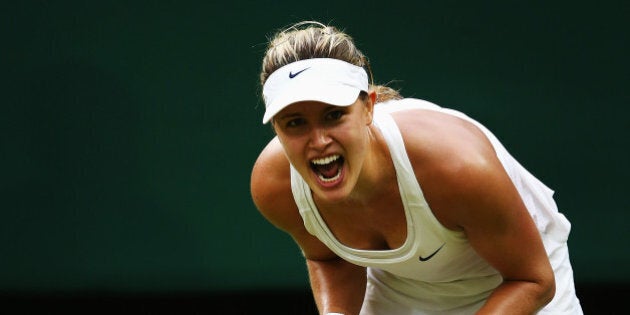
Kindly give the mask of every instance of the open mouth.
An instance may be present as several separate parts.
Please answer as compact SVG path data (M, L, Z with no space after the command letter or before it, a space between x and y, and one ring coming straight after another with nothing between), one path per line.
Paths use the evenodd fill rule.
M310 165L313 170L317 175L322 182L326 183L333 182L339 178L343 167L344 159L341 155L332 155L324 158L316 159L311 161Z

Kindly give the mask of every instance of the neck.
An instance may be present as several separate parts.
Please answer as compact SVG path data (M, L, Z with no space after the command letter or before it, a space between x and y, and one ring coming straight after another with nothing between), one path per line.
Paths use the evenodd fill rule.
M368 134L367 141L369 141L368 150L358 181L349 201L354 202L370 204L375 200L381 199L384 194L388 194L392 183L396 183L395 187L397 187L397 182L395 170L387 144L378 129L373 124L368 127Z

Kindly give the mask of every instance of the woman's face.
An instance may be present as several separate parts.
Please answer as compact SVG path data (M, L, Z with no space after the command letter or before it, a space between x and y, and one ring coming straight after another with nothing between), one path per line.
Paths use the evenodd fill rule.
M333 202L342 200L351 194L356 184L364 162L369 142L369 126L372 120L373 103L370 97L359 97L355 103L347 107L341 107L319 102L308 101L295 103L285 108L274 117L273 125L286 154L291 163L306 181L314 194L323 200Z

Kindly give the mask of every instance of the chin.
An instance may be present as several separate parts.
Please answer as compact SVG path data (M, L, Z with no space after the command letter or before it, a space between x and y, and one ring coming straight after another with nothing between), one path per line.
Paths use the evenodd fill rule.
M314 190L314 194L316 195L318 199L326 203L338 203L342 202L348 198L349 194L343 192L338 190L333 192L329 191Z

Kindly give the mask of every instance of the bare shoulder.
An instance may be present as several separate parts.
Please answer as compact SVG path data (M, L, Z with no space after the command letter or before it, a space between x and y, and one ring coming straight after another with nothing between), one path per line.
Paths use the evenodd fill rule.
M392 114L402 133L406 148L412 160L437 163L433 166L450 167L456 167L462 163L474 163L483 162L488 158L494 158L496 155L492 145L484 133L471 122L449 114L431 110L417 109Z
M324 260L336 258L335 254L306 230L303 220L293 198L291 187L290 164L279 141L275 137L263 150L254 164L251 175L250 188L253 201L260 213L272 224L279 229L288 233L300 247L305 257L312 260Z
M292 197L290 177L290 165L277 138L273 138L262 151L258 157L253 167L250 182L250 189L252 198L254 203L263 216L280 229L287 231L295 223L299 216L297 209Z
M412 163L415 174L426 198L438 220L446 227L457 230L461 229L461 222L460 218L468 216L467 205L478 203L479 199L487 198L500 192L495 187L499 182L508 186L512 185L501 164L491 143L483 132L472 123L459 117L432 110L414 110L413 112L397 113L393 115L402 133L408 155Z

